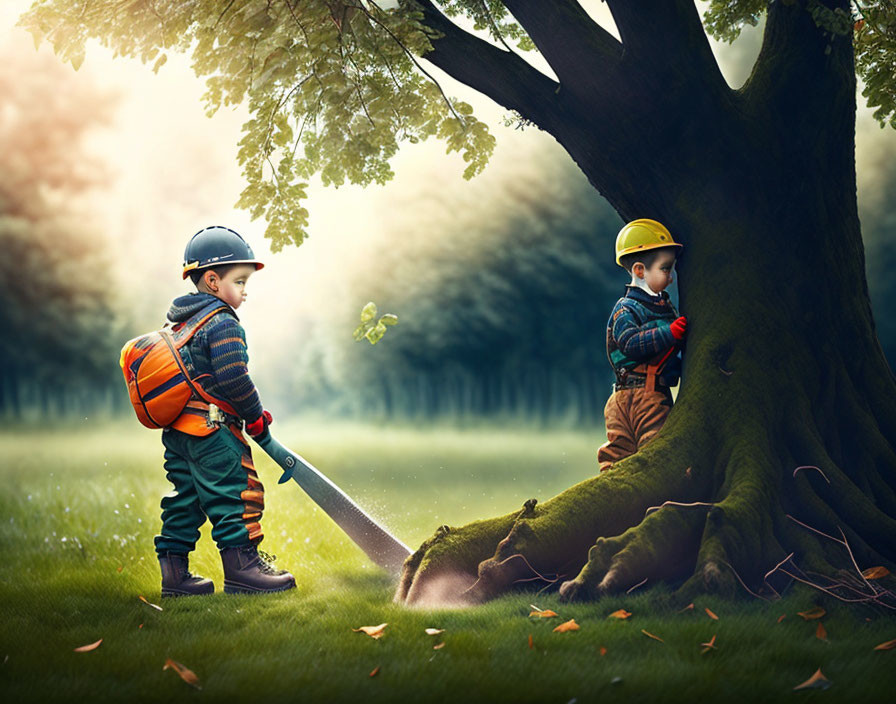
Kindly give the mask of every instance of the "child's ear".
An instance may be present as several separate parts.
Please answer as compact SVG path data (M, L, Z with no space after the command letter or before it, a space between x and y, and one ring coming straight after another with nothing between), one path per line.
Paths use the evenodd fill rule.
M218 276L214 270L208 270L203 276L203 282L205 283L206 287L212 290L216 290L218 283Z
M636 262L632 267L632 273L640 278L644 278L645 270L645 265L641 262Z

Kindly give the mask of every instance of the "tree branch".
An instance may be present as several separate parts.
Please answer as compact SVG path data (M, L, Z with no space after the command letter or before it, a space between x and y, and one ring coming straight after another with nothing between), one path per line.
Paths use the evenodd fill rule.
M548 131L559 84L536 69L518 55L499 48L461 29L447 18L428 0L417 0L424 13L423 23L443 36L430 38L433 49L422 57L457 80L487 96L508 109L515 110Z
M658 185L646 177L657 172L657 155L669 152L669 144L678 144L681 136L702 129L709 105L717 106L716 93L703 90L703 79L689 75L687 90L674 90L663 84L664 75L633 61L626 62L626 50L617 58L607 53L609 45L594 25L573 0L555 0L567 13L552 7L554 0L501 0L518 15L517 19L535 42L548 49L562 83L553 81L519 57L465 32L448 20L429 0L416 0L424 12L423 23L442 35L431 39L433 50L423 57L458 80L520 114L554 136L598 190L619 212L636 217L639 202L649 201ZM695 120L690 109L698 105L700 118ZM603 57L607 63L602 67L595 57ZM574 26L584 22L585 31ZM561 33L551 38L551 29ZM677 50L687 54L687 46ZM729 90L720 76L720 84ZM596 45L589 45L589 35ZM653 4L661 0L644 0Z
M851 25L846 34L831 33L824 27L818 27L807 9L805 0L790 4L775 2L769 6L762 46L750 77L740 92L747 106L757 117L757 122L769 126L768 135L775 143L776 152L801 160L808 159L831 169L845 169L844 173L854 173L855 73ZM823 5L830 9L849 10L849 0L824 0ZM824 118L825 130L817 128L821 114Z
M612 35L591 19L576 0L555 0L551 2L540 0L502 0L504 4L528 34L565 87L580 85L592 77L605 75L607 65L616 65L621 56L623 47Z
M784 96L795 91L804 93L823 79L822 73L836 61L841 61L849 54L849 69L853 74L851 33L845 36L825 36L825 29L816 25L806 8L803 0L792 4L778 2L769 5L762 45L751 75L741 92L747 95L760 91L772 90ZM829 0L821 4L832 8L849 9L849 0ZM817 80L812 80L814 73Z
M698 11L693 0L606 0L623 43L625 57L636 63L642 70L661 75L668 89L670 79L677 82L672 74L677 74L686 80L698 80L719 89L728 87L713 54Z
M414 55L396 35L382 22L377 17L362 6L359 7L365 15L387 33L401 48L413 64L435 85L442 97L448 109L460 123L464 122L463 118L458 114L438 80L425 70L419 63Z
M639 217L645 202L655 203L654 210L662 211L668 192L667 176L700 159L705 132L733 94L718 69L693 0L609 0L626 28L629 45L624 41L619 56L605 35L574 0L502 0L557 73L561 83L553 81L518 56L467 33L448 20L430 0L416 0L424 12L422 22L439 34L431 39L433 50L423 57L458 80L520 114L554 136L598 190L626 218Z

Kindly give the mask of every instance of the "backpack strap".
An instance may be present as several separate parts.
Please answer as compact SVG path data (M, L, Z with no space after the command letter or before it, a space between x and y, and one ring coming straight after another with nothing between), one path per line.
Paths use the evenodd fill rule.
M170 328L172 336L178 350L191 340L197 331L215 315L219 312L231 310L229 306L216 303L210 303L181 324Z
M229 415L239 418L239 413L227 402L208 393L199 382L198 378L191 378L187 370L179 351L186 343L190 341L197 331L215 315L219 312L231 310L229 306L215 303L211 303L192 316L177 329L164 328L158 332L173 354L178 365L193 393L194 398L203 400L206 404L214 404Z

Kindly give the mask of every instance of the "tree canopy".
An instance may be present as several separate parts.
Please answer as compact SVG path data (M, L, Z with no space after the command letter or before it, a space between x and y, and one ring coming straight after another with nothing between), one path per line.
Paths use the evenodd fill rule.
M523 0L457 0L379 3L369 0L251 0L244 2L136 0L112 3L60 0L38 0L20 20L38 42L48 39L59 54L77 68L83 60L87 38L96 38L120 55L138 57L158 71L170 52L191 52L196 73L206 78L205 104L210 115L222 107L247 101L251 117L244 125L238 153L246 184L237 205L266 220L273 249L303 242L309 217L303 205L309 180L317 174L325 185L385 183L393 174L390 163L401 143L436 137L444 141L448 150L461 152L467 165L464 175L469 179L486 167L495 139L468 104L447 94L422 57L512 111L510 122L551 130L547 115L564 109L563 89L569 76L602 72L601 62L617 61L627 46L637 53L640 39L631 27L648 22L643 8L637 18L618 0L609 0L622 42L592 20L575 0L547 3ZM848 5L828 0L770 0L787 4L800 3L829 37L829 46L853 31L857 72L865 84L864 92L879 121L896 127L896 10L892 0L869 0ZM711 0L702 19L707 33L732 42L745 24L756 24L769 4L764 0ZM670 3L649 3L650 21L662 24L674 40L695 29L693 0L678 0ZM557 77L541 73L520 55L540 50ZM712 60L698 50L694 62Z

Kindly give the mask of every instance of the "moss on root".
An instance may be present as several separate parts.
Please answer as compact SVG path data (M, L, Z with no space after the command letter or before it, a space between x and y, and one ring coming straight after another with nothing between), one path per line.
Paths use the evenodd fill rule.
M475 581L478 564L492 553L495 545L509 530L515 518L515 513L493 519L473 522L460 528L440 527L433 536L424 542L418 550L407 559L394 600L399 602L416 603L452 603L459 600L459 594Z
M630 589L644 582L677 578L693 570L693 561L706 513L711 507L705 504L680 506L670 504L653 512L637 525L617 537L599 538L589 552L588 561L576 577L563 583L560 588L560 596L568 600L580 600Z
M588 552L596 535L617 535L640 522L648 508L659 505L668 499L689 502L706 490L711 471L679 448L657 440L641 452L621 462L612 471L583 481L542 504L529 503L519 512L488 521L475 522L459 529L440 530L407 560L395 599L409 603L443 603L450 601L477 603L497 596L519 581L541 576L556 578L575 575L587 561ZM461 592L449 598L444 587L449 581L453 589L462 586Z

